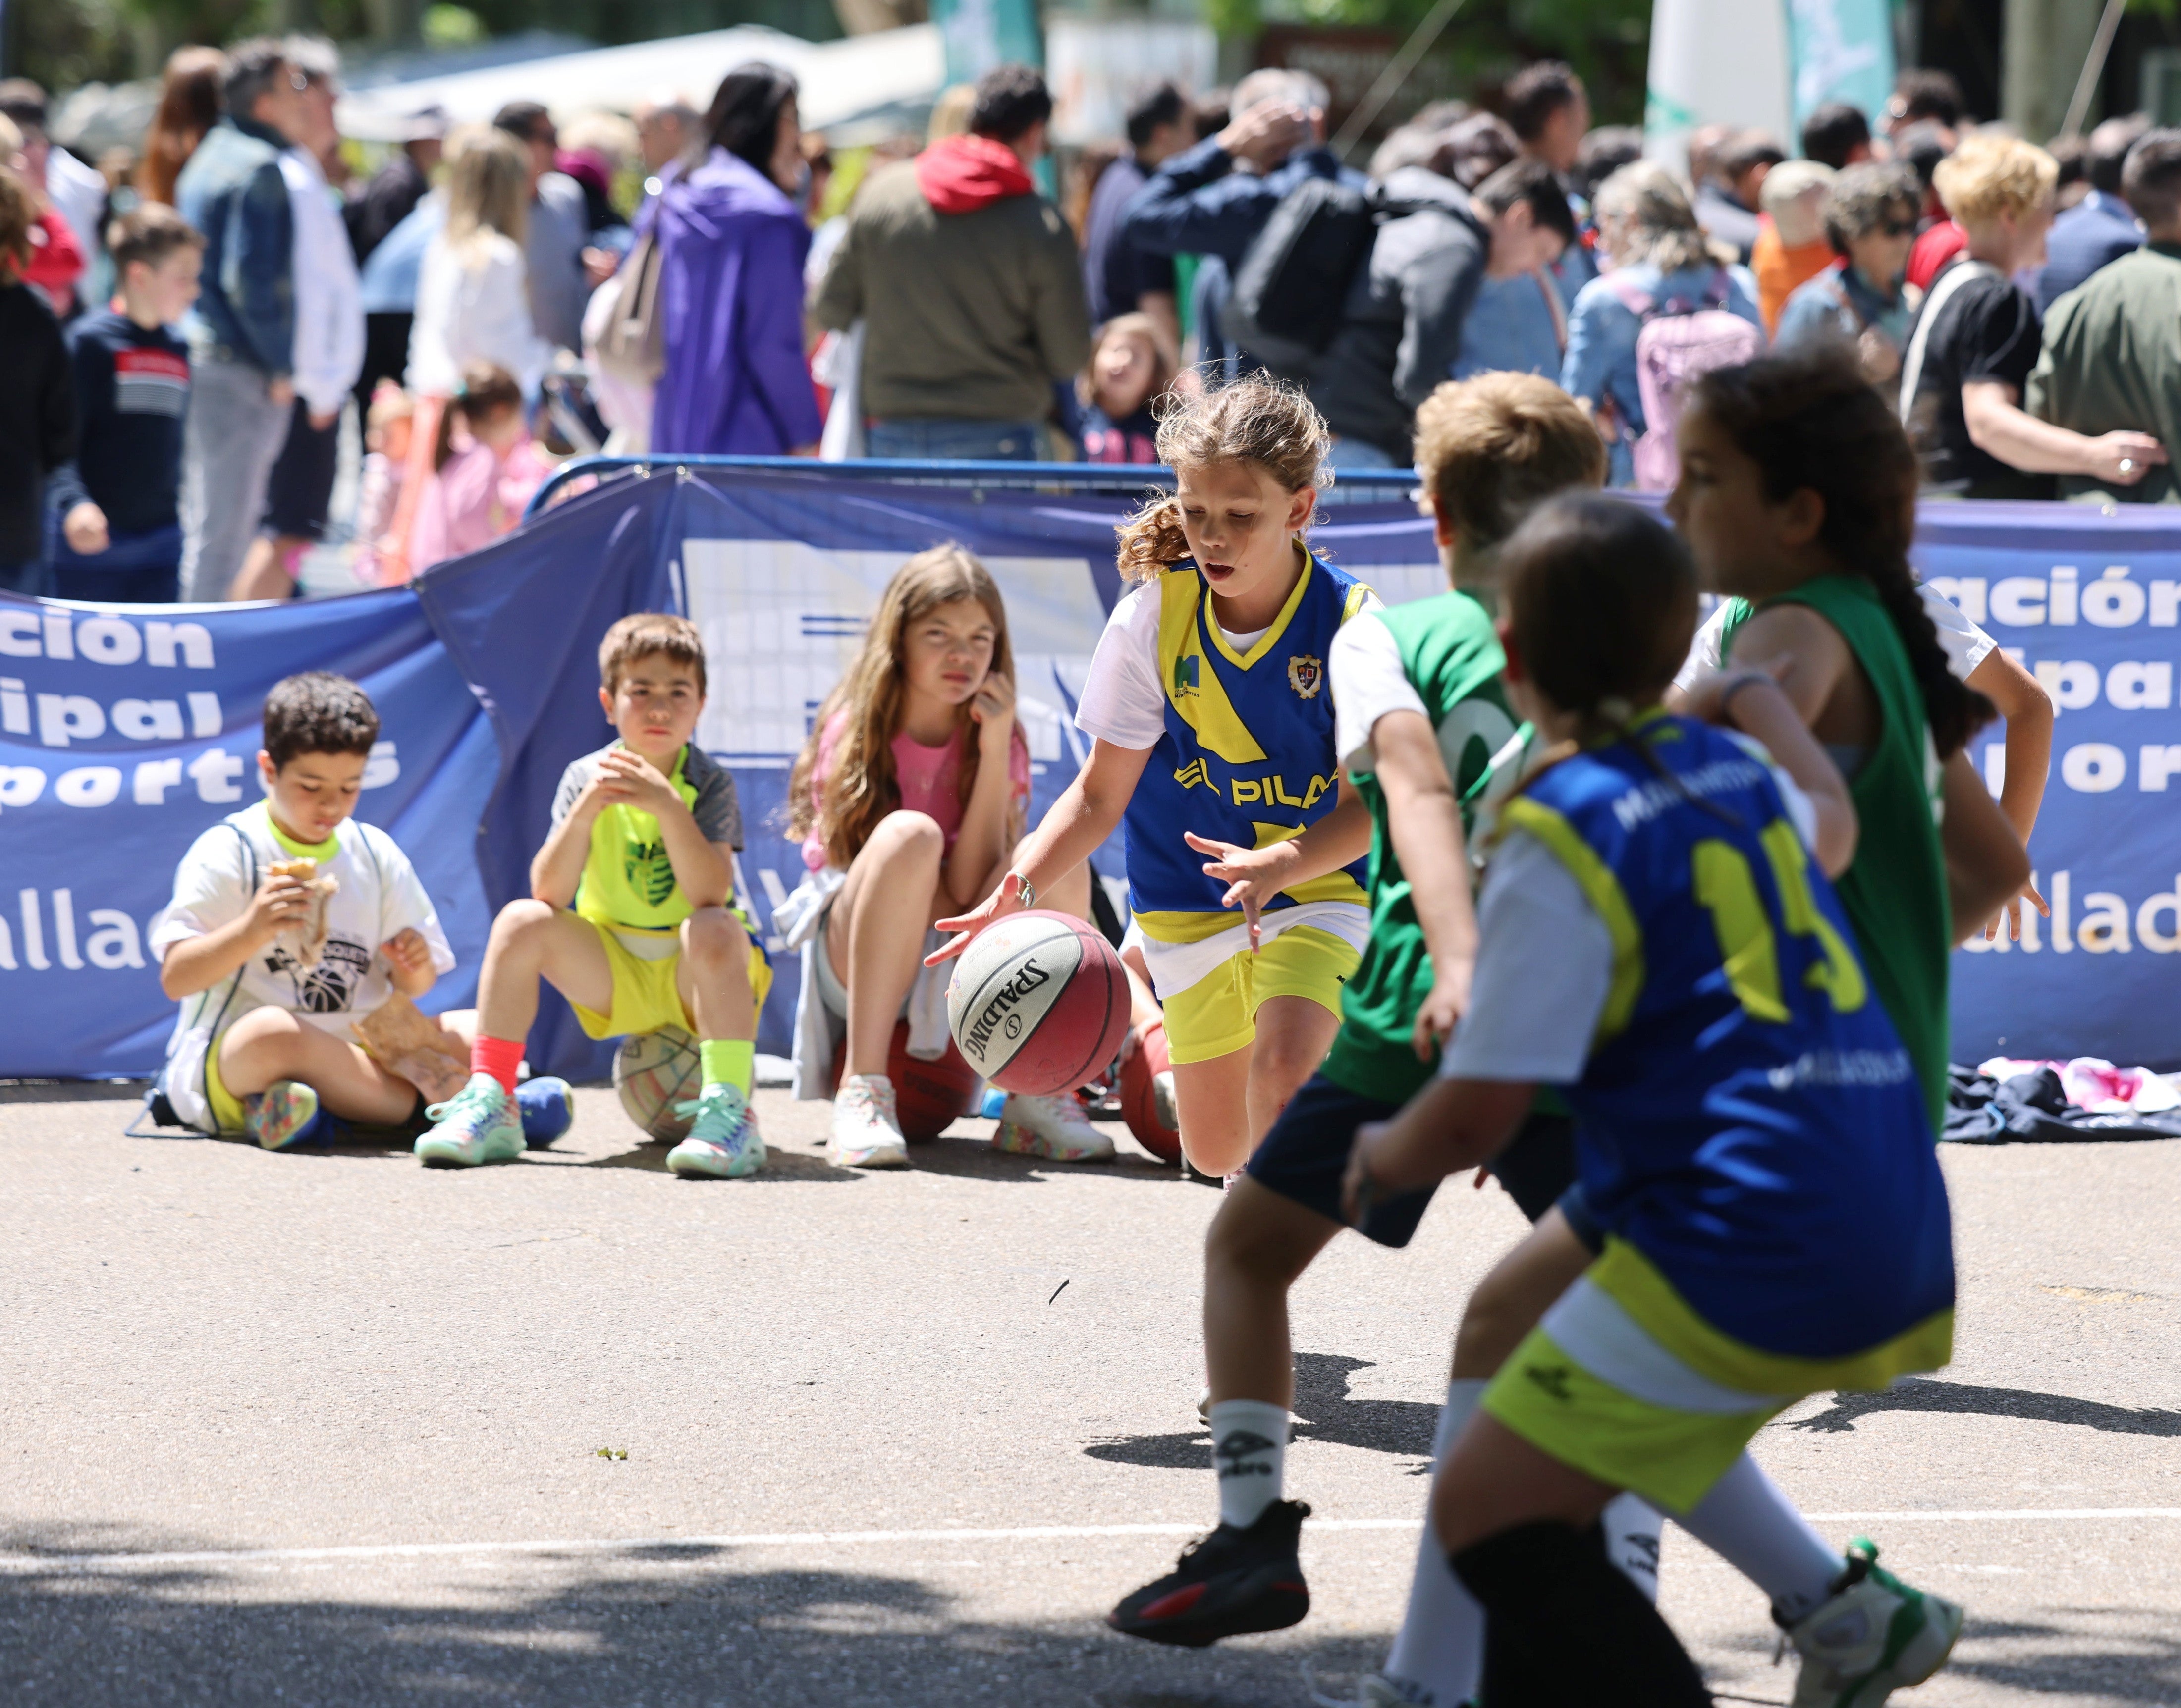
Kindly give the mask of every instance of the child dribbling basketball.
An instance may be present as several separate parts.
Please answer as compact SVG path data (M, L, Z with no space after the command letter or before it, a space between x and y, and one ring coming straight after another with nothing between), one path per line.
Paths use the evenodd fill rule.
M415 1154L427 1165L467 1166L516 1160L525 1151L514 1088L542 977L567 998L585 1033L597 1039L683 1027L699 1039L702 1083L689 1135L669 1152L668 1167L682 1177L740 1178L763 1166L766 1154L749 1106L756 1014L770 987L770 972L754 924L735 901L733 857L743 832L733 778L693 741L706 691L702 636L686 617L640 613L616 621L599 644L600 702L618 739L566 768L555 796L553 829L532 863L532 897L507 904L495 919L484 956L468 1085L432 1112L435 1125L416 1141Z
M938 940L932 924L989 889L1020 838L1030 781L1030 752L1015 717L1013 664L1003 600L988 570L966 549L949 543L912 557L887 583L855 664L820 708L789 782L790 835L800 840L809 878L775 918L792 947L808 945L798 1021L796 1095L809 1099L834 1095L829 1154L837 1166L897 1168L908 1161L888 1063L897 1022L908 1019L911 1055L937 1057L947 1048L943 978L919 969L919 957ZM997 1149L1050 1160L1098 1162L1113 1156L1113 1142L1090 1123L1073 1095L1008 1097L992 1142ZM1077 874L1046 905L1085 918L1090 906L1087 873ZM846 1060L837 1093L829 1070L844 1033Z
M1124 818L1131 906L1163 1018L1184 1151L1201 1172L1234 1174L1324 1055L1338 1026L1342 989L1370 932L1363 860L1371 835L1368 810L1339 773L1325 659L1343 623L1377 602L1369 587L1311 554L1302 537L1316 508L1330 440L1322 416L1300 392L1260 376L1179 401L1161 421L1157 454L1176 471L1178 493L1152 504L1120 529L1120 570L1136 587L1118 603L1097 647L1075 719L1094 741L1091 756L982 905L938 925L962 934L930 958L943 961L991 923L1049 895Z
M1287 1307L1289 1290L1342 1226L1339 1183L1356 1128L1389 1117L1429 1077L1441 1044L1466 1005L1476 937L1466 832L1472 811L1499 776L1511 784L1521 747L1499 678L1504 658L1486 607L1494 551L1534 503L1558 491L1602 482L1606 457L1593 424L1558 386L1534 376L1499 373L1439 388L1418 410L1416 459L1451 590L1433 598L1360 615L1343 627L1328 652L1341 762L1372 813L1371 939L1344 990L1342 1027L1324 1063L1274 1124L1216 1217L1206 1239L1206 1349L1220 1527L1169 1573L1125 1598L1108 1617L1115 1629L1160 1642L1194 1644L1295 1623L1309 1605L1296 1548L1302 1507L1283 1498L1293 1377ZM1362 1230L1381 1245L1406 1246L1430 1200L1427 1191L1380 1207Z

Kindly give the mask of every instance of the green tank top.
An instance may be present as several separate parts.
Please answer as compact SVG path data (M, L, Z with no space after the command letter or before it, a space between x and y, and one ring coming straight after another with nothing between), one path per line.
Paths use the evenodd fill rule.
M1924 1092L1935 1138L1943 1122L1946 1102L1950 1028L1948 992L1952 914L1940 839L1942 772L1927 721L1922 693L1898 631L1872 584L1858 576L1828 574L1765 603L1805 604L1825 618L1843 637L1872 686L1883 724L1879 736L1848 785L1861 827L1854 860L1833 883L1856 933L1868 973L1915 1066ZM1739 599L1731 601L1721 644L1722 657L1731 658L1736 635L1755 608Z
M1394 849L1385 796L1372 772L1351 773L1351 780L1371 813L1373 831L1367 885L1372 924L1369 943L1343 991L1343 1026L1321 1070L1327 1077L1355 1094L1398 1104L1428 1082L1437 1064L1419 1061L1411 1043L1416 1017L1433 985L1433 970L1408 884ZM1517 728L1499 680L1505 659L1484 608L1466 592L1452 592L1370 614L1393 634L1405 674L1423 702L1461 807L1466 834L1477 801L1492 779L1492 758L1516 736Z

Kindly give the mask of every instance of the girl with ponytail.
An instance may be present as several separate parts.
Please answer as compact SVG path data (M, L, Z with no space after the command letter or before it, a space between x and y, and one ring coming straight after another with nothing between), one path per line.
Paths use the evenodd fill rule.
M1685 706L1694 714L1734 723L1736 686L1759 671L1772 675L1849 780L1862 838L1838 887L1872 980L1919 1071L1935 1132L1945 1107L1948 1034L1947 979L1949 948L1983 928L2029 879L2028 860L2015 830L1992 800L1964 751L1972 735L1994 714L1991 702L1954 676L1909 563L1919 467L1896 417L1837 350L1771 355L1702 377L1678 432L1681 477L1668 507L1710 590L1736 598L1722 640L1727 669L1690 685Z
M1371 816L1339 767L1327 658L1344 623L1377 601L1368 587L1311 554L1304 537L1329 475L1325 421L1301 391L1260 374L1162 407L1157 455L1176 471L1176 493L1152 502L1118 530L1118 569L1132 589L1117 603L1094 657L1074 720L1095 741L1091 756L982 904L937 927L962 934L933 960L956 954L976 932L1063 883L1124 822L1134 928L1163 1011L1184 1151L1200 1172L1224 1176L1240 1171L1278 1115L1317 1067L1339 1026L1343 989L1371 932L1366 889Z

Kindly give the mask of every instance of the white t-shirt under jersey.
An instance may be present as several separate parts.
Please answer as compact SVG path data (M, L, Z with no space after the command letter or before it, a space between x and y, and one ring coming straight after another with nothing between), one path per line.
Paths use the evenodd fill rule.
M1117 603L1098 642L1075 713L1075 725L1087 735L1135 752L1153 748L1165 732L1166 696L1158 664L1162 595L1157 582L1138 586ZM1129 940L1141 948L1157 994L1163 1001L1191 987L1249 945L1245 921L1237 909L1233 928L1197 942L1175 945L1152 940L1132 928ZM1306 924L1330 932L1361 951L1370 931L1368 910L1350 901L1304 902L1262 917L1260 941L1269 941L1287 929ZM1219 631L1234 652L1245 654L1267 631ZM1383 607L1375 593L1367 592L1363 605L1342 629L1352 628L1369 611ZM1339 718L1338 688L1328 691Z
M1157 583L1138 585L1116 604L1097 644L1074 717L1077 727L1092 737L1139 752L1156 746L1165 730L1166 693L1160 676L1159 647L1162 597ZM1267 631L1235 631L1222 628L1219 631L1233 651L1244 655ZM1363 612L1383 608L1375 592L1367 594L1362 606L1341 631L1353 626Z
M1953 603L1926 583L1919 582L1919 591L1926 610L1932 620L1952 673L1963 681L1996 647L1996 642ZM1729 608L1724 601L1697 632L1687 659L1676 680L1676 686L1686 689L1702 675L1723 669L1722 640Z
M1614 966L1613 944L1604 920L1560 857L1526 829L1506 831L1491 860L1479 904L1479 946L1469 1004L1441 1060L1440 1077L1566 1085L1580 1078L1608 994ZM1735 742L1769 768L1787 815L1807 848L1814 849L1817 820L1814 805L1759 742L1729 731Z

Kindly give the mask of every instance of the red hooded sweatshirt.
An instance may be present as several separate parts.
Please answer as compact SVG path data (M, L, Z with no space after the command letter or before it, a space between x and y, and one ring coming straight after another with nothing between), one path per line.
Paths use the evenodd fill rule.
M1003 143L991 138L962 134L935 142L915 157L916 176L919 189L936 212L952 215L975 212L1004 198L1030 194L1035 189L1032 179L1013 151Z

